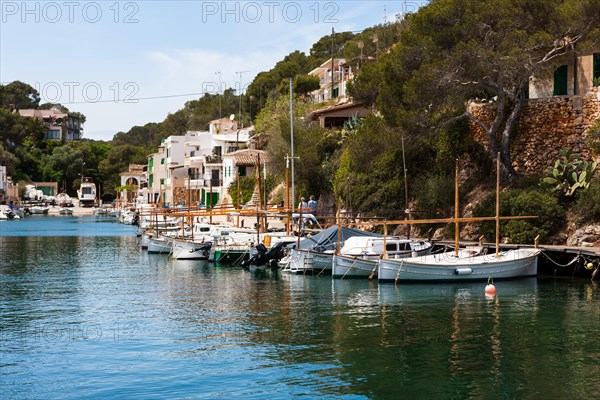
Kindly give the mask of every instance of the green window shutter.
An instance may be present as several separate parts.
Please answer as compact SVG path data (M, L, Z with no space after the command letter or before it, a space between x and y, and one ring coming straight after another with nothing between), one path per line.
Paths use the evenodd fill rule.
M562 65L554 71L554 85L553 96L563 96L568 94L567 88L568 86L568 65Z
M238 169L238 173L240 177L245 177L246 175L246 167L244 166L239 166Z

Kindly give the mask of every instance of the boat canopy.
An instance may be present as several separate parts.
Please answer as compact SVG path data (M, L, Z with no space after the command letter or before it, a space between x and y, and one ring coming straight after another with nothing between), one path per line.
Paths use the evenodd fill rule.
M333 225L327 229L310 237L307 237L300 241L299 248L307 250L309 249L321 252L329 250L334 250L337 244L338 238L338 225ZM379 237L383 237L383 235L364 231L348 227L341 227L340 234L340 242L342 243L350 237L359 236ZM288 247L295 247L297 244L293 244Z

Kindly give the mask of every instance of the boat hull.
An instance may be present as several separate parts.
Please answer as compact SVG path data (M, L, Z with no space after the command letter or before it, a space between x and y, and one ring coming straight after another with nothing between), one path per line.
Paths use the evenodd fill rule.
M304 274L309 271L313 270L314 258L314 253L309 251L305 250L292 249L288 265L286 271L293 274Z
M159 238L149 237L147 243L148 249L148 253L167 254L171 253L172 247L171 241L163 238Z
M334 279L341 278L369 278L373 273L376 277L377 271L377 259L372 259L348 256L340 255L334 255L332 263L332 276Z
M247 246L234 246L220 247L220 246L210 250L209 261L224 264L233 264L235 265L240 264L250 258L250 248Z
M420 257L401 259L383 259L379 261L378 272L378 282L409 282L432 281L466 281L496 279L507 279L532 276L537 276L537 257L540 250L530 249L517 249L500 253L498 258L493 254L482 255L467 257L457 257L452 254L445 253Z
M174 240L172 246L172 258L182 260L186 259L205 260L209 259L209 253L211 244L206 242L200 243L190 241Z

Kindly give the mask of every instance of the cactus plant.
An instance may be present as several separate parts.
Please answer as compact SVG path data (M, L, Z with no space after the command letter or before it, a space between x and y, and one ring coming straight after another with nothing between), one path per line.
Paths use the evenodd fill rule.
M572 152L567 148L560 150L560 159L556 160L553 168L548 168L545 172L545 177L541 178L539 185L541 187L551 192L570 197L579 189L585 190L590 186L590 182L597 166L597 162L590 162L582 160L580 154Z

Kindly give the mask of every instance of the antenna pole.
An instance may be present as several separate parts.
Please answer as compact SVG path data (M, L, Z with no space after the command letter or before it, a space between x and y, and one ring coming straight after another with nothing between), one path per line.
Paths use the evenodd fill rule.
M221 71L218 71L214 73L218 75L219 75L219 84L218 88L219 104L219 117L221 120L222 116L222 104L221 85Z

